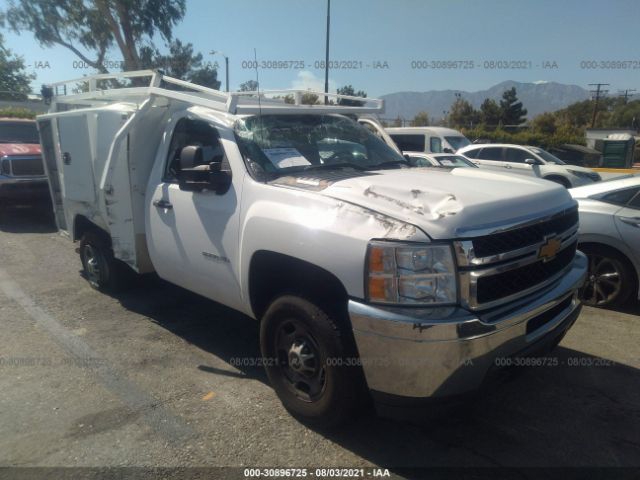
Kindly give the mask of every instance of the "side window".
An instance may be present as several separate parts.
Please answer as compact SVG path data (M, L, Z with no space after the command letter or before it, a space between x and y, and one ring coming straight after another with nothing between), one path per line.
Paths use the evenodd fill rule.
M479 159L495 161L502 161L502 147L485 147L487 148L482 148L477 158Z
M430 151L434 153L442 153L442 143L440 138L438 137L430 137Z
M479 154L480 150L479 148L473 148L475 149L468 150L463 153L462 153L465 157L473 159L477 159Z
M423 152L425 149L425 135L398 134L391 134L391 137L401 151L414 151Z
M533 154L529 153L525 150L514 148L505 148L506 156L505 161L510 162L519 163L523 163L528 158L533 158Z
M633 198L638 204L638 200L634 197L639 193L640 187L627 188L629 189L620 190L610 193L602 197L601 200L605 202L610 203L617 205L624 206L628 203L630 203Z
M177 182L176 175L180 168L179 163L180 154L183 148L189 146L197 146L202 147L203 153L202 164L205 165L214 162L219 162L223 160L224 156L224 151L221 144L219 134L215 127L204 121L185 118L179 120L175 127L169 148L163 179L166 182Z

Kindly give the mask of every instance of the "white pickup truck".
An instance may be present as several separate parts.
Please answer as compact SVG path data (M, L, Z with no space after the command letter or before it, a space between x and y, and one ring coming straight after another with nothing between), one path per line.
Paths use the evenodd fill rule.
M147 71L102 75L52 85L51 112L37 118L58 224L77 242L86 278L96 289L116 289L124 265L138 273L155 272L164 279L240 311L260 321L260 343L266 372L284 406L295 416L311 424L336 425L347 419L370 394L379 405L404 405L476 390L495 367L508 364L510 358L553 348L576 319L581 306L576 294L585 279L586 258L576 250L578 219L576 203L564 188L538 179L507 177L474 169L413 169L409 162L370 131L350 118L382 112L383 101L363 98L358 106L336 106L337 94L325 105L301 105L302 92L292 92L294 105L267 98L269 93L223 93ZM85 93L65 95L66 87L85 81Z

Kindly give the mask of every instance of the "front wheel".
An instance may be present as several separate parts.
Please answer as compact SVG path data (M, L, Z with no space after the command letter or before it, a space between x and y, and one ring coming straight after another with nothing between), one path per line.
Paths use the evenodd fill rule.
M585 305L600 307L617 306L623 304L629 297L634 287L634 277L627 259L617 252L608 248L592 245L578 248L588 256L588 278L580 293L581 299Z
M355 411L358 404L363 383L352 341L345 326L333 319L317 306L303 298L287 295L279 298L273 302L262 319L260 334L261 349L267 375L283 405L294 416L304 422L314 426L331 428L344 423Z

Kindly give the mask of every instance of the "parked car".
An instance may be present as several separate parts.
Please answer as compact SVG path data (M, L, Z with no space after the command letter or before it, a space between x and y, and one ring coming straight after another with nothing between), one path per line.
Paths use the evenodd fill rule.
M97 77L118 79L107 89L95 90L95 77L85 77L89 91L52 98L50 113L38 117L43 151L57 170L47 168L62 207L56 210L58 224L78 246L84 273L92 287L104 290L117 288L123 264L140 273L153 271L166 280L260 320L261 361L279 398L293 415L315 425L335 425L349 418L369 393L379 405L411 403L434 397L444 398L478 389L499 359L553 349L576 319L582 307L576 295L586 276L586 256L576 251L577 205L564 188L536 179L513 179L472 168L419 169L346 114L380 113L383 101L367 98L357 107L336 105L344 96L329 93L333 104L308 106L299 101L305 91L283 91L296 103L268 102L240 93L221 92L147 71ZM138 78L137 86L122 90L116 87L132 76ZM64 82L54 85L53 91L71 91Z
M631 297L640 298L640 288L638 280L640 276L640 175L631 175L624 178L605 181L588 186L571 189L570 193L579 203L580 224L579 233L579 248L589 257L589 272L588 279L581 293L584 303L595 306L621 305Z
M43 165L36 122L32 120L11 118L0 118L0 205L12 201L31 201L49 198L48 184Z
M411 161L413 165L421 167L437 167L452 168L456 167L473 168L478 168L476 165L462 155L446 154L428 154L416 152L403 152L404 157Z
M453 129L441 127L392 127L385 129L390 136L401 151L408 151L430 153L453 153L466 146L472 143L460 132Z
M472 160L477 165L483 168L487 168L502 172L528 176L534 176L559 183L567 188L585 185L601 180L600 175L592 170L587 168L567 164L553 155L538 147L507 144L488 144L478 145L474 144L463 148L457 152Z

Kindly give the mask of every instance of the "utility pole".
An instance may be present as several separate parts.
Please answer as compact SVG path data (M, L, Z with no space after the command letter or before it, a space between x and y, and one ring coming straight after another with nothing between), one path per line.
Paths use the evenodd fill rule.
M611 84L601 83L594 83L588 85L597 87L595 90L591 90L591 92L595 97L595 101L593 111L591 124L591 128L594 128L596 119L599 102L600 98L605 94L608 93L608 90L602 90L601 87L604 86L608 86Z
M327 8L326 31L326 44L325 67L325 94L329 92L329 50L330 28L330 1L332 0L327 0ZM327 94L325 95L325 105L329 103Z
M634 96L632 95L634 94L629 92L634 92L637 90L635 89L626 89L623 91L624 90L619 90L620 94L619 96L624 98L624 103L626 104L628 100L629 97Z
M224 57L225 61L226 87L226 92L229 92L229 57L222 52L220 51L213 50L208 54L213 55L218 54Z

